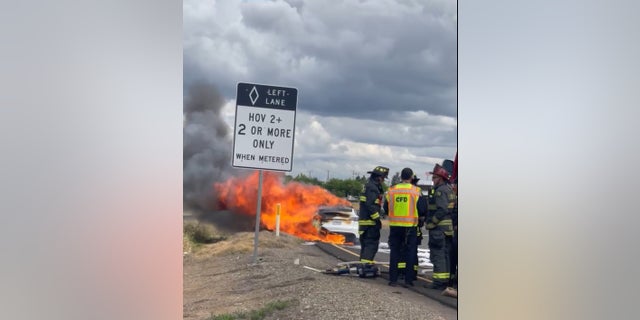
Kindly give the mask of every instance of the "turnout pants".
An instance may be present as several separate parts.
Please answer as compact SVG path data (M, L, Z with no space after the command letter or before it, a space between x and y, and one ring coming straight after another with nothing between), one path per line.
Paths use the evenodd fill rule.
M416 282L417 278L417 274L419 269L418 248L422 243L422 237L421 233L418 233L419 229L416 233L418 234L417 241L414 254L414 262L413 266L414 274L414 278L411 280ZM400 280L405 274L405 272L404 268L408 267L412 267L408 265L407 265L406 261L402 260L404 259L402 255L401 254L400 261L398 264L398 272ZM422 227L417 227L420 228Z
M415 271L413 267L416 262L417 254L417 231L416 227L399 227L391 226L388 242L390 247L389 278L390 282L395 282L398 280L399 272L399 263L404 263L405 268L400 268L404 273L405 283L411 283L415 277Z
M450 279L450 254L449 249L451 246L451 237L446 236L440 226L430 230L429 231L429 235L428 244L430 252L430 260L433 265L433 281L435 285L447 286Z
M380 226L359 226L360 240L361 249L360 254L360 262L365 263L374 263L374 258L378 250L379 243L380 237Z
M457 284L458 280L457 277L458 249L458 236L456 230L452 239L450 250L450 277L449 286L452 287L457 288Z

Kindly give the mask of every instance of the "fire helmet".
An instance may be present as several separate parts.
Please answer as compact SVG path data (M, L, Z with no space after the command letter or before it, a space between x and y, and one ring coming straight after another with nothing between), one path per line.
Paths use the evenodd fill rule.
M435 175L440 177L444 179L444 180L448 182L450 180L450 176L446 169L438 164L436 164L432 172L429 172L429 174Z
M371 171L366 172L370 174L373 176L380 176L384 178L385 178L388 176L389 168L381 166L377 166Z

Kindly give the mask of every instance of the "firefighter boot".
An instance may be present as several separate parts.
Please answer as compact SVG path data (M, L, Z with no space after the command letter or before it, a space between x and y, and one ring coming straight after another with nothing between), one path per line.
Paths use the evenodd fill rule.
M447 286L445 283L435 282L435 281L431 283L424 286L424 287L428 289L443 290L447 288Z

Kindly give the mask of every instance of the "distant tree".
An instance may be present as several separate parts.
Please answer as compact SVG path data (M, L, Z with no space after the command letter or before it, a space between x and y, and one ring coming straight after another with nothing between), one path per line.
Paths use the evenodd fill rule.
M347 180L333 178L328 181L324 184L324 187L333 194L340 197L355 196L359 196L363 189L363 183L357 180L353 179L345 179Z
M301 173L294 177L289 175L285 175L284 182L287 183L294 181L306 184L320 186L326 189L333 194L339 197L344 197L351 196L358 197L363 191L368 178L364 176L353 179L341 179L333 178L324 183L315 178L309 177ZM386 187L383 183L383 187L386 191Z
M342 180L336 179L337 178L332 178L324 184L324 187L333 194L340 197L344 197L346 196L344 191L343 184Z
M285 180L284 178L285 184L289 182L294 181L306 184L322 186L324 184L316 178L314 177L309 177L301 173L294 177L287 175L285 175Z
M344 182L344 189L346 196L359 196L362 191L364 187L364 183L361 181L353 179L349 179Z

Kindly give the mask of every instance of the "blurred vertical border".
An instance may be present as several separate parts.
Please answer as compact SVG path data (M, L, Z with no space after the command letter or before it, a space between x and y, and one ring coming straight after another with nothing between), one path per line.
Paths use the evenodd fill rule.
M161 0L61 1L15 2L0 9L0 37L3 43L0 53L0 194L2 263L0 267L0 319L182 319L182 2Z
M640 153L633 137L638 136L638 84L640 80L638 20L633 17L640 4L632 1L596 2L572 1L479 1L460 0L458 4L459 200L459 319L636 319L634 296L639 283L635 268L638 264L636 227L640 219L635 201L639 178L637 166Z

